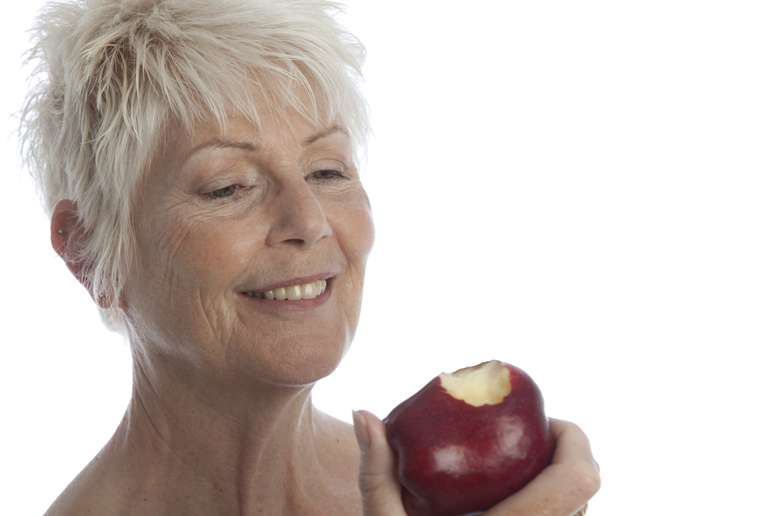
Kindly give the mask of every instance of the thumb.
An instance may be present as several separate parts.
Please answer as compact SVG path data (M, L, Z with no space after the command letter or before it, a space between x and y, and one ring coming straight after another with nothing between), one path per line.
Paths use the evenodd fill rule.
M394 457L386 438L384 424L374 415L368 411L353 411L353 421L356 437L361 450L361 456L359 472L359 485L363 504L364 516L405 516L406 513L401 501L401 489L396 477Z

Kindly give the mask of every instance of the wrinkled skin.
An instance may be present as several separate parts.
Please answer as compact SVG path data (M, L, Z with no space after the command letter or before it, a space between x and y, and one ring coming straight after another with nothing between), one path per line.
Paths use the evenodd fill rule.
M358 452L351 426L315 410L309 397L314 382L333 372L353 340L359 316L367 259L375 237L370 204L354 164L350 139L344 131L313 126L290 112L286 124L265 117L261 132L241 118L234 117L223 135L214 123L203 123L189 136L173 126L140 187L134 221L138 244L137 261L119 302L137 330L132 339L134 382L131 403L115 435L95 459L55 502L48 514L110 513L115 514L358 514L361 508L357 485ZM261 310L241 292L285 280L325 272L337 274L326 304L309 311L278 313ZM52 221L52 242L78 278L80 265L67 259L68 239L83 238L75 223L77 206L67 199L57 205ZM198 146L215 138L243 143L235 147Z
M367 412L357 430L361 452L351 426L315 410L309 397L313 383L335 369L353 339L358 320L366 263L375 236L370 205L355 169L344 167L346 181L313 172L352 160L347 137L337 132L306 147L303 140L325 128L309 126L295 117L288 126L267 122L262 133L236 117L222 136L213 124L202 124L189 139L173 127L140 189L135 224L138 233L139 259L119 302L138 330L132 342L134 380L128 411L111 440L50 507L47 516L95 514L199 516L275 514L405 516L393 458L380 420ZM489 516L571 516L599 490L599 471L584 433L572 423L551 419L551 429L558 443L553 463L523 489L485 514ZM314 313L275 315L254 311L239 290L325 270L338 273L329 302ZM57 204L51 222L51 243L77 279L84 280L82 265L68 253L84 236L77 224L77 205L66 198ZM186 159L191 150L214 136L262 144L257 151L231 148L205 150ZM206 195L234 184L253 187L236 197L215 201Z

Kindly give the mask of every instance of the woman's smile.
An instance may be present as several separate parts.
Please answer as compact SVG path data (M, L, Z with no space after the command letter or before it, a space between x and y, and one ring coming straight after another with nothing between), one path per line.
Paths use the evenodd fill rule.
M37 62L22 117L23 148L51 216L50 241L76 279L89 291L109 327L124 334L131 344L132 397L112 438L57 499L46 514L64 516L91 514L151 515L406 516L392 451L379 417L359 411L356 428L315 408L311 389L339 366L357 332L368 259L376 237L372 209L359 171L371 125L360 82L365 51L358 39L338 24L342 6L331 0L51 0L31 33L35 42L27 60ZM583 433L568 424L557 448L561 461L525 495L518 493L496 514L561 516L576 513L591 496L597 472ZM413 194L412 174L433 173L408 160L389 179ZM401 158L403 146L388 151ZM421 53L433 67L432 53ZM389 325L401 314L389 314Z
M327 279L323 279L301 283L294 281L290 286L282 286L262 291L257 290L242 292L241 296L254 306L262 310L286 312L305 311L317 308L325 304L332 294L335 276L328 276Z

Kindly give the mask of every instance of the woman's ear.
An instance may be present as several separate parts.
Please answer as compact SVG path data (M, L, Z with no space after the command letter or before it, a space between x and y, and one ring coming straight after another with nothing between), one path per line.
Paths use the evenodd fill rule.
M77 204L69 199L62 199L55 205L51 220L51 243L54 250L64 261L70 271L91 295L91 284L88 273L88 264L82 259L78 259L75 251L84 247L86 234L79 222ZM100 296L97 302L103 308L109 307L110 303L104 296Z
M76 250L82 249L85 243L86 234L79 221L77 203L69 199L62 199L55 205L51 220L51 243L54 250L60 255L71 272L93 297L89 275L88 265L86 261L77 257ZM104 294L100 294L95 301L103 308L109 308L112 300ZM122 294L119 301L119 306L123 309L128 308Z

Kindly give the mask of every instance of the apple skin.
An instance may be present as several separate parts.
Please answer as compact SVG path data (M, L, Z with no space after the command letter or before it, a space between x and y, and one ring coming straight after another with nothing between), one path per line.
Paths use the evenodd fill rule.
M556 444L544 413L542 394L532 379L522 369L500 361L509 371L511 391L499 404L476 407L451 396L441 384L440 376L436 377L418 392L394 408L384 420L388 442L397 456L399 481L402 487L403 502L409 516L458 516L487 510L523 487L550 463Z

